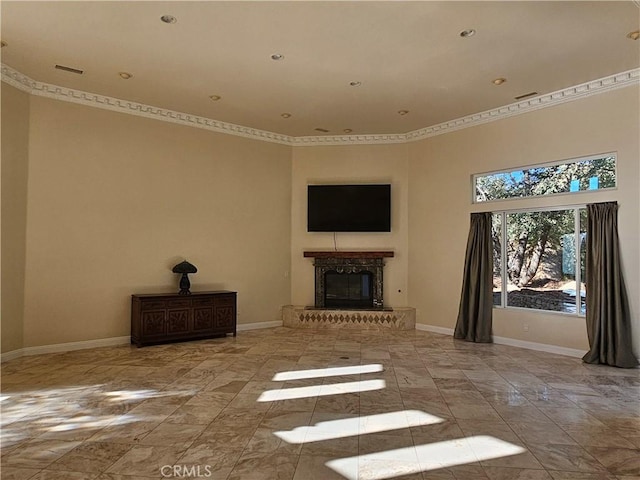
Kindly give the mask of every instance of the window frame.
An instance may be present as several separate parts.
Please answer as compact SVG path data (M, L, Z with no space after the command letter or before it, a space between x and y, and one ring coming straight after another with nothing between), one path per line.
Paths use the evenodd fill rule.
M472 174L471 179L471 203L474 205L482 205L494 202L500 202L518 200L529 200L538 198L542 198L571 195L592 193L602 191L613 191L618 189L618 171L617 152L607 152L603 153L581 157L570 158L556 161L512 167L511 168ZM570 164L601 159L613 156L614 162L614 171L615 175L614 186L592 190L583 190L536 195L524 197L515 197L495 199L484 201L477 201L476 186L478 177L483 177L500 174L509 174L514 171L527 169L551 167L559 165Z
M577 287L583 282L580 262L581 254L581 230L580 213L581 209L587 209L586 204L568 204L564 205L543 206L495 210L491 210L492 215L501 214L501 220L500 244L501 266L500 276L501 280L501 305L493 305L493 309L515 310L573 317L585 318L586 314L582 312L581 289L576 288L576 309L575 313L552 310L548 310L513 306L508 306L508 289L504 287L508 286L507 269L505 268L505 260L507 257L507 233L506 222L507 214L573 210L574 218L574 243L576 262L575 282Z

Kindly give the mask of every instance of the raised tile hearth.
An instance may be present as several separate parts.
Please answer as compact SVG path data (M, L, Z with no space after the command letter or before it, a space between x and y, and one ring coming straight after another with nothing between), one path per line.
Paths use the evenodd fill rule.
M330 328L342 328L376 330L390 329L399 330L415 330L415 308L406 307L389 310L343 310L315 309L290 305L283 307L283 326L293 328L325 329Z

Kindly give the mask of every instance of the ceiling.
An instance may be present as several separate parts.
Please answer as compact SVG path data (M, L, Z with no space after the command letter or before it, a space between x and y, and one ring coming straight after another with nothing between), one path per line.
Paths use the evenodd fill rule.
M95 1L1 1L2 63L38 81L128 100L290 136L360 134L401 134L516 102L515 97L533 92L544 94L640 67L640 42L626 36L640 27L639 2L522 1L506 2L373 1L259 2L231 1L145 1L107 2ZM57 64L85 71L80 75L53 68ZM172 25L161 21L162 15L172 15L178 20ZM464 38L459 33L474 28L475 35ZM134 77L124 81L118 72L130 72ZM491 82L498 77L507 79L501 86ZM285 56L282 60L272 60L273 53ZM222 97L212 102L210 95Z

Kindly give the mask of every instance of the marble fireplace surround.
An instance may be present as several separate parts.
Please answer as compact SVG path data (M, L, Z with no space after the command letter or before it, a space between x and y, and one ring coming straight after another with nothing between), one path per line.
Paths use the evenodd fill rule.
M304 251L304 258L314 258L315 276L315 303L314 308L325 308L325 273L333 271L340 273L353 273L368 272L372 273L373 301L373 309L378 310L383 309L383 276L384 258L394 257L394 251Z
M315 305L311 307L297 306L291 305L283 307L283 323L284 327L301 328L346 328L369 329L388 329L411 330L415 329L415 309L407 307L399 308L393 308L384 307L383 300L383 275L384 259L394 257L394 251L304 251L304 257L314 259L315 275ZM368 272L372 273L373 299L373 308L362 310L325 308L324 302L325 272L336 271L340 273L351 273Z

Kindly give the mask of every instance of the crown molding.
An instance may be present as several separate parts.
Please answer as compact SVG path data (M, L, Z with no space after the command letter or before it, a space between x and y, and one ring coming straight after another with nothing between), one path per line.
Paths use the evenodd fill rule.
M347 144L352 145L386 144L399 143L406 143L407 139L407 134L366 134L362 135L351 135L319 136L308 136L292 137L292 146L317 146L324 145L328 146L343 145Z
M2 81L30 94L119 112L213 131L217 132L275 143L290 145L293 137L225 122L177 111L169 110L140 103L54 85L36 81L6 65L2 64L1 69Z
M634 69L564 89L530 98L526 100L460 118L422 129L407 133L407 141L414 141L502 119L561 104L632 85L640 85L640 69Z
M317 146L394 144L412 142L495 121L580 99L617 89L640 84L640 68L619 73L564 89L530 98L526 100L401 134L374 134L352 135L306 136L295 137L220 121L208 118L107 96L39 82L2 63L1 68L1 81L30 94L144 117L272 143L294 146Z

